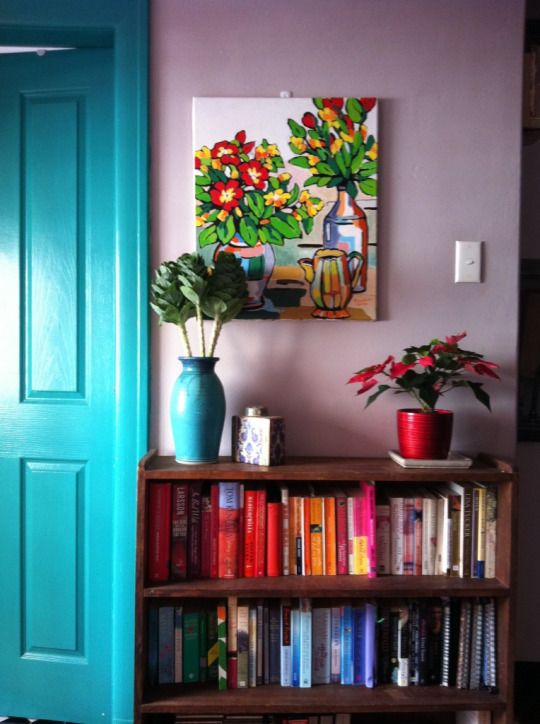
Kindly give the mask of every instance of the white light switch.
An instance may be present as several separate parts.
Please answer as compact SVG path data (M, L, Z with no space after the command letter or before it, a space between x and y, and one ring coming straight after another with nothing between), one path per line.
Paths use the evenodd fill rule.
M482 268L482 241L456 241L455 254L455 283L468 282L481 282Z

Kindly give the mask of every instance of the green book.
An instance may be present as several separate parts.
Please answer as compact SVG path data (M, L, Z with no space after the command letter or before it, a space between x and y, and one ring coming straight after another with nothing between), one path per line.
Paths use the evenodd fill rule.
M227 608L225 603L220 603L217 608L218 649L218 690L227 690Z
M198 612L184 612L183 629L183 679L184 683L192 683L200 681L200 618L201 614Z
M217 623L217 610L214 608L208 611L207 647L207 655L208 681L218 681L218 646Z

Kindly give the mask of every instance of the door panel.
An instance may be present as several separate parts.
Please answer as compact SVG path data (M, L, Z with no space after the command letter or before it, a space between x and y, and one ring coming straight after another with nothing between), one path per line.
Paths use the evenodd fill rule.
M3 535L0 550L0 640L0 713L88 723L111 720L113 480L115 427L115 228L113 55L110 49L56 52L45 55L0 56L0 253L0 340L0 529Z

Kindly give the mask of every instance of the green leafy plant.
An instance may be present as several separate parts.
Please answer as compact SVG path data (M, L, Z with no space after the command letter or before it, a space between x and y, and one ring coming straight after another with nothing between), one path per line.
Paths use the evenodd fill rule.
M405 393L417 400L423 412L433 412L440 397L452 389L462 387L469 388L478 401L490 409L490 398L483 388L483 383L467 379L464 375L468 373L500 379L495 370L499 367L495 363L485 360L481 354L459 348L459 343L466 335L466 331L458 335L446 337L444 342L436 338L424 345L407 347L401 361L397 361L390 355L383 363L366 367L355 373L347 382L362 384L356 395L362 394L377 386L379 374L389 379L393 384L379 384L377 390L367 400L366 407L373 403L379 396L388 390L393 390L395 394Z
M193 356L187 328L187 323L190 318L196 317L201 357L213 356L223 325L236 317L242 309L247 293L247 280L240 261L234 255L223 252L217 255L214 266L207 266L202 256L196 253L182 255L175 261L164 261L156 271L151 286L151 306L158 316L160 324L169 323L175 324L179 328L185 348L187 356ZM204 327L204 319L213 319L213 326L208 356Z
M200 228L198 243L201 248L219 242L226 244L237 234L245 243L252 247L259 243L283 246L286 240L301 238L303 233L310 234L313 227L313 218L323 207L323 202L291 182L291 175L284 171L283 159L277 145L264 139L257 147L253 141L246 142L246 133L242 129L232 139L216 142L212 148L205 146L195 152L195 168L196 226Z
M289 141L289 148L295 155L288 163L307 170L312 173L303 186L316 185L320 187L343 187L353 199L357 196L359 190L367 196L377 196L377 181L376 176L378 169L378 144L374 136L368 131L366 123L367 116L376 104L376 98L325 98L317 97L312 99L316 112L305 112L299 122L293 119L287 121L292 134Z

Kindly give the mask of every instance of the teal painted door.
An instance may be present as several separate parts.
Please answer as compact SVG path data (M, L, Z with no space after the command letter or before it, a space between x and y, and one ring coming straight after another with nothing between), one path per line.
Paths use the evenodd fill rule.
M0 57L0 570L0 713L90 723L111 721L112 602L116 384L115 217L113 52L110 48Z

